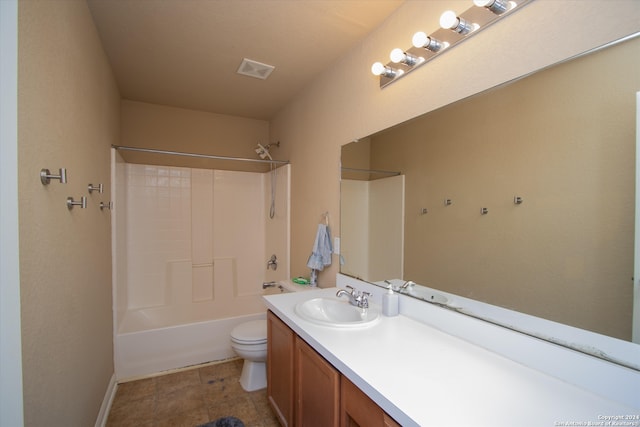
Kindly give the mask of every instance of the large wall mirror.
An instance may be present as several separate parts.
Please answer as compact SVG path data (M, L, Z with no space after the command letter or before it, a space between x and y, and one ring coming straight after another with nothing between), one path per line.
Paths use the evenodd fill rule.
M634 254L636 130L636 92L640 91L640 37L632 37L548 68L439 109L415 119L343 146L342 153L341 221L342 273L375 283L393 279L410 280L435 289L627 341L632 340Z

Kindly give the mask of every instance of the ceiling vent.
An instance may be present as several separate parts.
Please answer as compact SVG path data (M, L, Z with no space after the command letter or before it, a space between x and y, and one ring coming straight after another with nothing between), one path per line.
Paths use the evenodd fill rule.
M271 73L275 67L270 65L265 64L245 58L244 58L237 71L238 74L240 74L260 79L266 79Z

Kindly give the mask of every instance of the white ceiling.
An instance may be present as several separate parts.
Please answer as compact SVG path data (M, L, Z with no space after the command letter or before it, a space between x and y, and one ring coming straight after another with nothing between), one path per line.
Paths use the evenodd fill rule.
M403 0L87 0L88 4L112 67L123 98L138 101L251 118L268 120L315 77L345 54L402 4ZM244 76L236 73L244 57L276 67L266 80Z

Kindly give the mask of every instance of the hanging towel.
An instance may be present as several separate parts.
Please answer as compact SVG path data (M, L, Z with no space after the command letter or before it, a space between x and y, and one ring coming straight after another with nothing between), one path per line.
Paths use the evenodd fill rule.
M331 265L331 255L333 250L331 240L330 230L328 226L324 224L319 224L312 252L308 260L307 265L309 268L321 271L326 266Z

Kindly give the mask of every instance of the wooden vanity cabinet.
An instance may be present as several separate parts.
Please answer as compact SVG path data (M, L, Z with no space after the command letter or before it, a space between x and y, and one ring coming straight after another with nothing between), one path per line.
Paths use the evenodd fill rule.
M342 375L341 379L340 404L340 410L341 416L340 423L340 427L401 427L390 417L371 399L348 379Z
M267 312L268 355L267 360L267 391L268 399L282 426L289 427L293 426L318 427L339 426L339 399L340 373L304 341L298 337L289 327L270 311Z
M296 369L295 373L296 381L296 425L307 427L339 426L340 392L340 373L301 338L296 337Z
M267 391L268 399L283 427L356 427L400 427L371 399L338 371L273 313L268 310L267 317L268 348L267 365Z
M267 391L268 399L282 426L287 427L294 426L294 369L295 343L296 335L289 327L270 311L267 311L267 349L268 353L267 362Z

